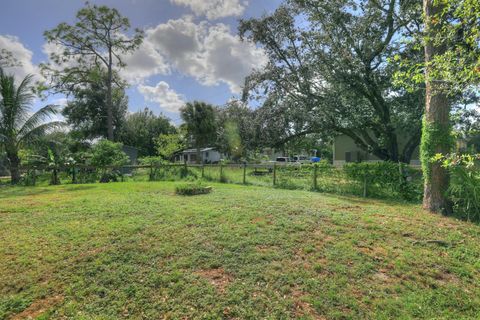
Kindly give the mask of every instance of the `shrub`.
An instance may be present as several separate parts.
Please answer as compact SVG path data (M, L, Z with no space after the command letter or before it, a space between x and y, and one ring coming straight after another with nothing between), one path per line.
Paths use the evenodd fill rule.
M189 183L177 185L175 188L175 193L179 195L183 195L190 196L194 195L207 194L211 192L213 187L209 186L205 186L198 182L194 182L196 183Z
M120 167L128 163L129 159L127 155L123 152L121 143L115 143L111 141L107 140L101 140L93 146L92 151L92 156L91 161L91 165L101 170L101 175L100 182L116 181L117 172L111 169L116 167Z
M176 165L159 157L146 157L138 160L143 165L151 166L149 170L149 181L175 181L180 179L187 180L194 180L198 178L197 174L189 168L182 165Z
M462 218L474 221L480 221L480 154L474 155L465 154L463 155L452 154L448 156L436 155L433 160L441 162L443 167L448 168L450 175L450 185L448 191L448 195L453 204L455 213Z
M419 171L402 163L397 163L385 161L379 162L347 163L344 168L347 178L363 185L365 189L364 194L371 190L371 186L379 187L378 191L379 195L387 190L389 190L406 200L415 200L420 199L422 195L420 175Z

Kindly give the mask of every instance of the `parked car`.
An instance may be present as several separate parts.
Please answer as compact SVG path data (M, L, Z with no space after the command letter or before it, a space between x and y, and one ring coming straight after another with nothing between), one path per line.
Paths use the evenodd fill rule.
M299 163L303 164L310 163L310 161L309 157L308 157L304 155L296 155L293 157L293 161Z
M299 165L302 163L293 161L293 159L288 157L277 157L273 162L277 164L278 165L290 165L288 166L295 165Z

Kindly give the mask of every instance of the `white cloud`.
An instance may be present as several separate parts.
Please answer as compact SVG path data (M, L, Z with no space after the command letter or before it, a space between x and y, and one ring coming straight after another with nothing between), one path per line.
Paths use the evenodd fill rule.
M161 81L154 87L142 84L138 86L139 93L142 93L146 100L152 102L158 103L162 108L170 112L178 112L179 110L185 103L182 97L172 89L169 86L166 82Z
M184 74L196 78L201 84L209 86L226 83L232 93L239 93L245 77L251 73L254 68L261 68L267 61L262 49L255 47L252 43L242 42L238 36L231 33L230 27L220 23L212 25L206 22L194 23L190 16L175 20L171 20L152 29L146 30L146 37L144 41L151 44L174 68Z
M4 68L9 73L13 73L17 80L23 79L26 75L31 74L35 75L37 80L41 80L39 74L39 70L37 66L32 63L33 52L24 46L21 42L18 37L7 35L0 35L0 49L4 49L12 53L12 56L21 64L18 66Z
M168 65L164 59L154 47L151 42L145 41L133 54L125 55L123 59L127 66L121 71L121 75L128 81L131 83L140 83L145 79L151 76L161 74L168 74L170 70Z
M211 20L222 18L230 16L238 16L242 15L244 11L246 6L248 5L248 1L232 0L170 0L171 3L188 7L198 16L205 16Z

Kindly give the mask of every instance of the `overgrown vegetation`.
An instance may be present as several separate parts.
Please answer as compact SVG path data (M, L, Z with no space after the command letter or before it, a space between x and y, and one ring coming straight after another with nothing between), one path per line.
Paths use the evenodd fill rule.
M406 200L420 200L422 197L421 172L411 167L401 163L383 162L376 162L374 163L347 163L344 167L347 177L364 185L364 196L368 196L369 188L373 187L383 189L387 189L395 195L394 197L402 198Z
M467 220L480 221L480 154L474 155L459 155L453 154L446 157L439 154L431 160L435 162L438 162L449 171L451 180L448 191L448 195L452 202L453 202L455 214Z

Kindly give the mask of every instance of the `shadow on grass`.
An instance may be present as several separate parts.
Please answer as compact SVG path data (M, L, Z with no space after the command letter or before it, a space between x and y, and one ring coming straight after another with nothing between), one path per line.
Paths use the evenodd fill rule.
M97 188L93 185L81 185L68 184L64 185L59 185L53 188L53 186L0 186L0 198L6 198L18 196L27 196L45 194L52 194L60 192L68 192L81 191L88 190Z

